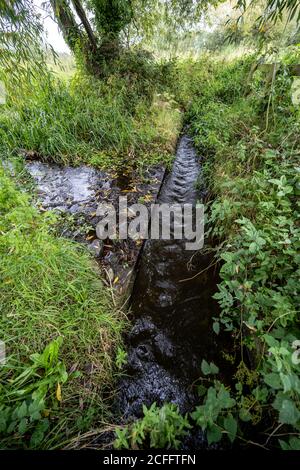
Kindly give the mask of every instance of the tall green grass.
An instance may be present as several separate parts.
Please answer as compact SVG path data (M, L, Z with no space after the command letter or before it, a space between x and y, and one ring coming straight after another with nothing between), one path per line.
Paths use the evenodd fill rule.
M17 190L13 182L0 166L0 339L5 342L7 355L7 365L0 367L0 408L3 414L8 406L18 406L18 393L22 397L22 388L15 387L12 394L7 392L11 381L28 369L31 355L35 353L41 353L48 344L59 337L63 340L58 356L70 376L66 383L61 385L62 398L55 405L47 402L49 407L47 413L51 425L43 441L38 444L40 448L60 446L70 437L89 428L92 424L108 416L109 411L104 401L105 394L112 386L114 371L113 355L115 346L121 344L121 334L124 323L122 316L113 306L110 298L101 281L97 266L86 251L76 244L51 234L50 229L54 221L51 214L39 214L30 204L27 196ZM24 435L17 429L2 428L0 422L0 447L29 446L29 435ZM45 379L44 375L35 372L32 381L38 388ZM54 383L54 390L48 392L53 394L59 383ZM25 401L30 399L25 394ZM49 394L45 392L47 401Z
M100 167L111 167L118 163L120 164L130 156L138 167L141 162L161 161L174 150L174 143L180 127L180 114L175 103L166 93L167 87L159 83L154 87L153 66L145 71L146 76L134 71L113 73L105 80L95 79L78 72L69 83L52 77L46 84L37 79L34 86L30 88L24 84L18 91L8 87L8 103L0 109L0 148L7 153L32 152L37 153L41 159L58 163L76 165L82 163L91 163Z

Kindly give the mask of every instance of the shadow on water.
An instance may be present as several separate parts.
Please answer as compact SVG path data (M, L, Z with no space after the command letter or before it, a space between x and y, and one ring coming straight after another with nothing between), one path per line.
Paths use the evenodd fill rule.
M189 411L195 403L196 399L192 384L201 374L201 359L215 360L218 356L217 351L216 336L212 330L212 317L217 314L217 303L212 299L218 280L218 274L212 265L212 255L203 250L196 252L185 250L185 240L172 240L147 240L141 257L131 300L131 311L133 326L128 338L128 353L127 374L120 385L119 408L125 419L140 417L142 413L142 404L149 405L154 402L161 405L165 402L172 402L179 405L181 412ZM204 197L204 190L197 189L201 180L201 167L190 137L184 135L180 139L173 168L164 183L158 199L159 203L195 204Z

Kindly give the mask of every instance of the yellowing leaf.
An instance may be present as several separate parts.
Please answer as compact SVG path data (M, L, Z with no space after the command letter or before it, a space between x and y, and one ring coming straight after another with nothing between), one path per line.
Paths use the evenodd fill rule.
M61 387L59 382L57 385L56 393L56 397L59 402L63 401L62 400Z

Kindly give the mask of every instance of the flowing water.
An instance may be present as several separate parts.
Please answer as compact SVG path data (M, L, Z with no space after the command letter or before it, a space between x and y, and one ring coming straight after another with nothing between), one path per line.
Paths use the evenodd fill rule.
M26 169L34 179L37 185L39 199L45 209L49 209L53 208L72 213L85 212L94 201L96 193L101 189L110 189L110 183L105 173L87 166L83 166L75 168L69 167L61 167L57 165L44 163L39 161L33 161L26 164ZM97 206L93 209L96 210Z
M192 384L200 375L201 358L214 359L216 346L210 320L216 312L216 302L211 298L216 289L217 276L213 268L209 268L213 258L202 250L195 252L185 249L185 240L170 240L147 240L141 256L131 301L132 329L127 339L128 345L128 353L127 374L120 384L119 407L125 418L129 419L141 416L143 404L149 405L154 402L161 405L165 402L172 402L179 405L181 412L189 411L195 402L195 394ZM201 165L190 138L184 135L180 139L173 168L163 184L158 200L159 203L196 204L197 200L202 201L205 195L201 173Z

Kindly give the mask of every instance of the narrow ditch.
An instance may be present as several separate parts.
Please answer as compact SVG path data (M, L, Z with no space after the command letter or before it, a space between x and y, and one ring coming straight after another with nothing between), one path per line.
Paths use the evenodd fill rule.
M190 411L196 402L195 388L191 384L200 377L201 359L217 360L217 344L211 326L212 317L217 313L217 304L212 298L216 288L218 274L211 265L213 255L206 250L194 251L186 250L185 246L186 240L148 240L145 244L140 259L131 301L130 309L133 327L127 337L128 355L126 374L119 385L119 409L125 420L137 418L142 415L142 404L149 406L155 401L159 406L166 402L177 404L182 413ZM205 196L205 188L202 176L201 164L194 148L191 137L184 135L179 140L173 168L163 183L158 199L159 203L191 204L195 206L198 201L202 202Z
M123 294L135 278L130 299L129 311L132 327L125 339L127 346L127 362L119 383L115 411L126 422L142 417L142 405L150 406L154 401L158 406L170 402L178 405L181 413L190 412L198 402L196 384L201 375L201 360L205 359L218 365L222 376L228 376L227 366L221 356L220 349L225 350L224 341L212 332L212 318L218 315L218 305L213 296L217 289L218 273L213 262L213 253L205 243L203 250L191 251L186 249L186 240L149 240L144 243L142 250L132 242L101 242L100 247L94 254L102 266L107 266L112 271L111 278L131 279L130 283L123 281ZM96 243L95 226L99 220L95 215L98 203L106 201L117 205L118 197L123 194L129 195L129 202L136 203L141 194L148 197L148 207L160 191L156 202L172 204L191 204L195 207L197 202L204 202L206 195L205 184L202 173L202 163L195 150L192 139L186 135L182 135L178 142L175 161L169 174L163 179L165 170L161 167L148 170L144 184L130 184L131 190L125 180L120 184L119 177L87 167L64 168L39 162L28 162L27 169L37 183L38 197L44 209L55 209L79 217L74 228L62 234L93 247ZM197 430L196 445L207 446L204 434ZM93 230L83 235L76 230L86 222Z

